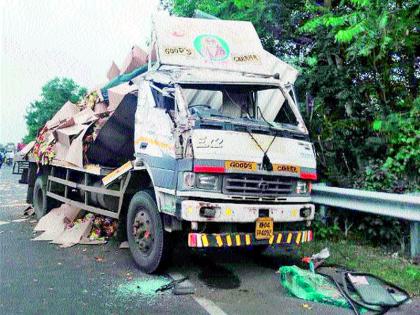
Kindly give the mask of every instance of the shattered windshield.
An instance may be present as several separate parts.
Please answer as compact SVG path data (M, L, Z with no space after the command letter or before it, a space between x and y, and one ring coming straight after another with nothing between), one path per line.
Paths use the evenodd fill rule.
M293 99L285 97L278 87L265 87L245 86L216 85L218 86L195 87L191 88L183 87L183 93L186 99L190 113L195 114L200 117L228 119L248 119L273 123L285 126L298 126L298 120L289 102Z

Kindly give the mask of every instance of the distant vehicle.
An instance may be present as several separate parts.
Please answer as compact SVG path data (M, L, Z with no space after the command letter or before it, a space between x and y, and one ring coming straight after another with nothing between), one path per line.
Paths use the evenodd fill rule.
M6 152L13 152L13 154L16 153L16 146L15 144L10 142L11 143L7 143L5 147Z
M12 166L13 164L14 156L14 152L10 151L7 151L5 155L5 162L7 166Z

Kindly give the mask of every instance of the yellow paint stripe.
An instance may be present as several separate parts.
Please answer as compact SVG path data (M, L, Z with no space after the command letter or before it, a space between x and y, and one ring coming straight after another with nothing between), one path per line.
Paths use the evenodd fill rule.
M141 136L135 140L135 144L139 144L141 142L146 142L149 144L157 146L161 148L168 149L172 149L174 146L171 144L166 143L156 140L152 138Z
M217 234L215 237L216 237L216 240L219 247L222 247L223 246L223 242L221 236Z
M280 233L279 232L276 243L279 244L281 243L282 238L282 234Z
M246 234L245 238L246 242L246 245L250 245L251 243L251 239L249 234Z
M241 246L241 240L240 235L237 234L235 237L236 239L236 246Z
M202 243L204 247L208 247L209 245L208 239L206 234L202 234Z
M289 243L290 244L292 239L292 235L291 231L288 235L287 239L287 243Z
M299 231L296 239L296 244L299 244L301 239L302 233L300 232Z
M232 240L230 235L228 235L230 234L226 235L226 240L227 244L229 247L232 246Z
M272 245L274 240L274 234L270 237L269 242L269 244Z

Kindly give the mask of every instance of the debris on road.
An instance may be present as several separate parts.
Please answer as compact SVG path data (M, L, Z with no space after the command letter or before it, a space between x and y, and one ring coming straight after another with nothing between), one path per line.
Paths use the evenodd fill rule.
M179 284L180 284L188 279L188 277L183 277L183 278L176 280L172 280L170 283L166 284L155 290L155 292L162 292L175 288L176 285Z
M93 225L89 238L91 240L103 241L110 237L112 237L115 233L117 229L117 221L107 217L96 215L94 217Z
M281 283L286 290L293 295L299 298L309 301L324 303L346 308L349 308L347 301L336 287L336 286L323 276L307 270L304 270L296 266L283 266L279 268L281 279Z
M172 286L173 289L172 292L175 295L179 295L194 294L195 292L195 288L193 284L188 278L189 277L185 277L180 273L169 273L169 276L173 279Z
M82 237L88 234L92 227L92 219L85 217L83 220L79 219L69 227L67 227L64 231L58 238L54 239L51 243L60 245L61 248L71 247L72 246L79 243Z
M125 242L121 242L119 246L120 249L129 249L129 246L128 241L123 241Z
M35 211L32 206L29 206L24 210L23 215L26 216L31 216L35 214Z
M305 303L303 304L302 305L303 308L308 310L312 310L312 308L309 304Z
M36 226L35 225L34 231L43 231L43 233L31 240L38 241L44 240L48 241L52 241L58 238L65 230L66 226L65 221L68 220L73 221L77 216L81 209L70 206L66 204L62 204L59 208L54 208L47 214L41 218Z
M314 273L317 268L329 257L330 257L330 253L328 248L324 248L318 253L314 254L310 257L304 257L302 258L302 262L309 264L309 267L310 271Z
M95 256L95 260L98 262L103 262L104 260L104 258L99 256Z
M109 238L115 234L117 227L117 221L112 219L90 213L80 216L81 210L63 203L59 208L52 209L48 214L41 218L37 225L35 226L34 231L42 231L44 232L31 240L37 241L44 240L58 245L63 248L70 247L76 244L91 245L105 244Z
M281 276L281 284L293 295L304 300L329 304L346 308L351 308L355 314L360 314L368 310L382 313L390 308L397 307L409 300L410 297L406 291L371 274L352 272L339 267L320 267L318 273L301 269L296 266L284 266L279 269Z
M118 286L117 291L117 295L121 297L128 296L133 296L142 295L148 297L152 297L158 294L157 293L156 290L170 283L171 281L169 278L161 276L156 276L152 278L142 279L137 279L131 280Z

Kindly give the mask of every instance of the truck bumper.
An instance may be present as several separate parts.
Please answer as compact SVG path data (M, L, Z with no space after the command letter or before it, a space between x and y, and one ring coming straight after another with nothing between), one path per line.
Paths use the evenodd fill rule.
M314 205L309 203L293 204L245 204L218 202L208 202L193 200L183 200L181 203L181 219L186 221L205 222L219 222L246 223L255 222L260 216L260 210L268 211L269 217L273 219L274 222L296 222L309 220L313 220L315 209ZM210 208L210 212L206 210ZM306 216L302 216L304 212Z
M188 233L188 246L195 248L209 248L214 247L218 248L225 247L243 247L257 245L298 245L302 243L313 241L313 234L311 230L306 231L290 231L274 232L274 235L270 239L260 240L256 240L254 233L224 233L216 234L194 233Z

